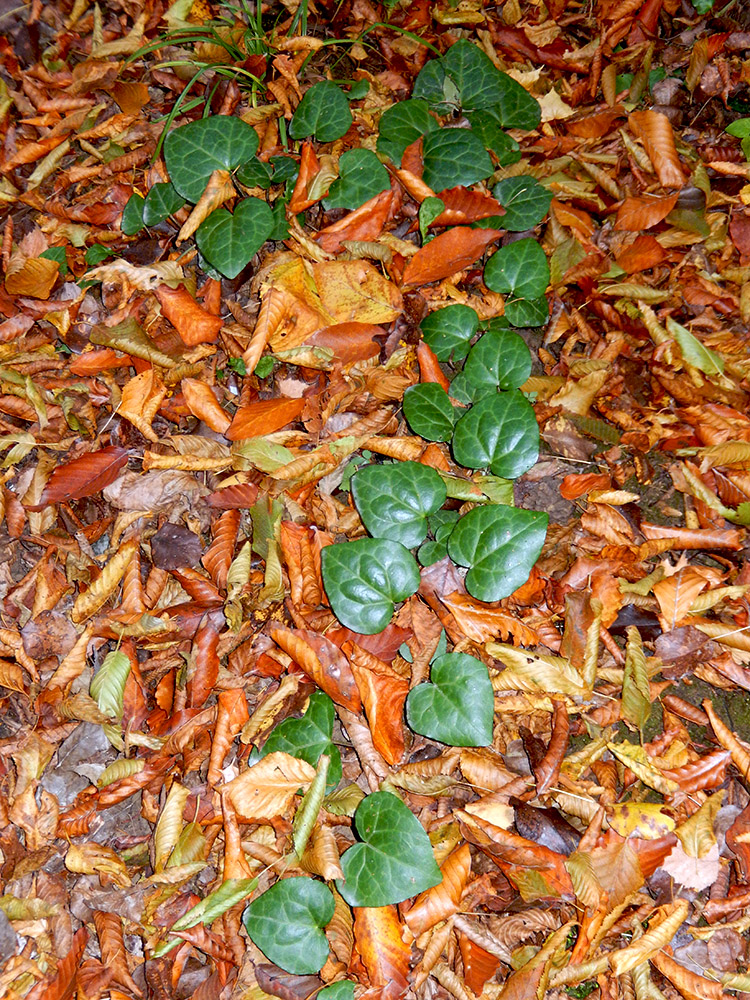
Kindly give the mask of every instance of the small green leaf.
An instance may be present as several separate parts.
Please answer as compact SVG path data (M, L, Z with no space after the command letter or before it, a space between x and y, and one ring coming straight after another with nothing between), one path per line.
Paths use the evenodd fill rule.
M395 603L402 601L417 591L420 582L419 571L413 556L402 544L388 540L369 538L326 546L321 553L323 582L334 613L343 626L364 634L379 633L387 626L393 614Z
M726 127L724 131L731 135L742 139L750 137L750 118L742 118L736 120Z
M509 596L526 581L540 553L545 540L548 515L540 512L499 505L474 508L462 517L448 540L448 552L453 562L469 568L465 581L468 592L481 601L497 601Z
M438 129L438 123L429 112L427 102L422 100L412 99L396 103L386 110L380 118L377 145L378 152L389 157L396 166L400 167L403 154L406 148L422 136Z
M299 171L299 166L295 160L289 156L276 156L270 157L269 162L273 167L273 172L272 179L274 184L279 184L296 181Z
M99 669L92 679L89 690L92 698L96 701L100 711L110 718L121 719L123 712L123 702L125 685L131 669L129 657L123 652L119 650L113 650L106 655Z
M686 363L696 368L708 375L722 374L724 370L724 362L720 355L706 347L682 325L668 317L666 321L667 332L677 341L681 353Z
M330 758L327 754L322 754L316 768L316 775L310 786L303 796L293 820L293 844L294 852L297 858L301 858L304 852L319 814L327 787L329 786L328 777Z
M529 469L538 460L539 444L539 431L533 408L518 389L483 398L464 414L456 424L452 445L455 461L467 468L484 468L489 466L493 474L508 479L515 479Z
M427 61L416 78L412 93L413 98L426 101L432 110L441 115L448 114L458 109L460 102L459 91L454 81L446 74L442 58Z
M502 247L489 258L485 267L484 276L485 283L490 290L503 294L512 294L517 297L531 299L543 295L549 283L550 273L546 255L538 242L532 238L523 238Z
M465 357L469 349L469 343L478 331L478 317L476 311L460 303L434 310L423 319L420 326L424 340L435 354L439 361L446 362L452 358L457 361Z
M254 374L259 378L265 378L273 372L275 361L271 355L267 355L262 357L255 369ZM247 373L243 371L239 373L243 375ZM243 359L231 359L240 361Z
M44 251L39 255L41 258L54 260L58 262L60 276L63 277L67 275L69 271L67 260L67 254L64 246L53 246Z
M372 151L367 149L352 149L343 153L339 160L339 178L332 183L323 205L328 209L338 208L355 209L381 192L390 188L390 181L388 172Z
M427 516L439 510L446 501L447 494L445 485L436 470L411 460L394 464L364 466L352 477L352 492L363 523L371 535L399 542L408 549L421 543L427 535Z
M219 169L232 171L255 155L259 145L259 138L254 129L236 116L218 115L213 117L193 121L181 126L169 133L164 144L164 156L171 182L182 197L195 204L200 198L212 173Z
M439 561L447 556L447 544L443 542L428 540L423 543L419 548L417 552L417 558L421 566L429 566Z
M307 91L292 117L289 127L289 136L297 140L313 136L320 142L331 142L343 136L352 124L353 119L347 98L338 86L331 81L323 81L314 85Z
M691 0L691 4L697 13L702 15L707 13L713 9L715 0Z
M240 165L235 174L237 181L244 186L249 188L259 187L266 191L271 185L274 172L272 166L254 157Z
M424 736L452 746L488 746L493 742L494 694L487 668L481 661L465 653L446 653L433 661L429 682L417 685L409 694L406 704L406 718L411 729Z
M429 239L428 230L431 224L442 214L445 209L445 205L441 198L427 196L420 205L418 216L420 235L424 245Z
M444 389L438 383L423 383L408 388L404 394L403 405L404 414L412 430L428 441L449 441L452 435L456 418L454 407Z
M522 231L533 228L547 215L552 198L552 193L530 176L524 175L502 179L494 188L493 195L506 209L505 215L501 217L503 228L512 231Z
M84 256L86 264L90 267L94 267L101 263L108 258L114 255L114 250L99 243L95 243L88 248Z
M495 154L501 166L511 165L521 160L521 153L519 143L506 133L491 110L472 112L467 115L473 132L479 137L485 147Z
M331 761L328 776L329 785L332 789L338 784L342 776L340 752L332 742L332 736L335 713L333 703L329 697L321 691L316 691L311 694L306 712L301 719L288 718L274 727L263 747L260 756L263 757L270 753L280 751L305 761L315 768L322 754L329 756Z
M436 193L452 187L462 185L467 187L490 176L494 169L491 160L480 139L467 128L444 128L426 135L423 144L423 179Z
M317 1000L354 1000L354 983L347 980L340 980L324 988L317 993Z
M134 235L140 231L144 226L143 217L143 210L146 199L135 191L130 197L124 208L120 224L121 231L126 235Z
M323 883L304 876L282 879L248 905L243 915L243 923L250 938L269 960L288 972L298 976L319 972L329 956L329 945L323 929L333 917L335 906L333 894Z
M337 889L350 906L380 907L398 903L438 884L443 877L435 861L430 841L424 829L409 808L397 797L389 792L376 792L366 797L358 807L354 819L355 828L361 842L350 847L342 856L341 865L345 880L337 882Z
M267 203L252 197L239 202L233 214L223 208L215 210L198 228L195 238L201 252L209 262L228 278L235 278L270 236L274 223L273 213Z
M525 342L520 335L510 330L497 329L486 332L471 349L463 370L465 376L470 385L480 390L480 396L495 389L510 390L520 387L528 378L531 372L532 364L531 354ZM475 392L474 399L480 398Z
M185 203L184 198L179 194L171 183L160 183L155 183L149 191L143 206L143 223L147 226L157 225L179 210Z
M199 923L204 923L207 927L216 919L232 907L247 897L257 887L258 881L256 877L249 879L227 879L219 887L197 903L180 918L176 922L170 929L175 932L188 929Z
M549 321L549 307L546 296L542 295L537 298L531 299L520 298L506 301L505 310L505 316L514 327L536 327L543 326Z

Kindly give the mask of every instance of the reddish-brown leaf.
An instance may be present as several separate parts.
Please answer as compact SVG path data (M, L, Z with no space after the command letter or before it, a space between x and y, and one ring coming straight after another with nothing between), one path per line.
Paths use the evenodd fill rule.
M373 745L391 766L400 762L405 751L403 720L404 704L409 691L408 681L399 675L385 662L354 642L344 644L343 650L349 661L363 704L372 735Z
M595 473L567 474L563 479L560 486L560 495L567 500L574 500L594 489L607 489L611 484L611 477L605 474Z
M443 878L438 885L421 893L417 898L405 918L406 924L416 937L458 912L463 892L466 887L471 870L471 853L468 843L463 843L451 852L440 867Z
M233 741L249 717L247 702L244 692L240 687L219 692L216 726L212 743L207 778L208 785L214 785L222 778L221 771L224 759Z
M234 484L217 490L206 497L206 502L210 508L221 510L236 509L243 509L251 507L257 499L259 491L258 487L252 483Z
M478 191L461 186L457 186L438 193L445 206L444 211L430 225L434 227L443 227L470 223L485 218L504 215L506 210L500 203L486 192Z
M218 644L220 635L219 631L210 616L199 628L193 641L190 664L187 673L187 707L202 707L214 690L219 670Z
M288 206L290 212L297 214L314 204L317 199L310 200L307 195L310 183L320 170L320 164L311 141L304 141L302 148L300 162L300 168L291 199Z
M72 995L75 985L76 972L80 964L88 937L88 933L85 927L80 927L73 936L72 946L66 955L58 963L56 973L49 978L40 982L25 995L32 1000L67 1000Z
M465 984L472 992L477 997L481 995L485 984L495 973L500 961L498 957L488 952L465 934L459 933L458 938L463 966Z
M340 649L325 636L306 629L291 630L281 626L274 626L270 631L271 637L334 702L355 713L360 713L362 706L361 697L349 663Z
M423 285L449 277L475 263L482 255L490 244L502 236L502 230L486 229L472 229L464 227L456 227L438 235L412 257L406 267L403 277L403 285Z
M361 241L376 240L381 234L389 217L393 212L397 201L400 205L400 188L383 191L369 200L357 209L347 214L343 218L319 231L315 238L317 243L329 253L338 253L342 248L344 241Z
M685 183L685 176L677 154L672 126L668 118L662 113L650 110L634 111L629 116L628 123L635 135L640 138L663 186L669 188L682 188Z
M228 570L232 561L241 518L239 511L235 510L227 510L219 518L214 527L214 536L211 544L204 554L201 561L216 585L221 591L226 588Z
M210 385L198 379L186 378L182 380L181 386L185 401L191 413L206 424L210 429L220 434L224 434L231 422L231 418L219 403Z
M426 342L420 341L417 348L417 360L419 365L421 382L433 382L438 384L447 392L450 386L450 381L442 370L435 354Z
M375 357L380 353L380 347L373 338L385 336L385 331L382 327L371 324L350 322L330 326L320 329L307 339L307 343L332 350L336 358L344 364L351 364L357 361ZM360 239L365 237L355 237Z
M677 202L678 194L666 196L651 196L629 197L624 200L618 210L614 229L630 231L639 231L653 227L665 219L675 206Z
M743 531L736 528L725 529L675 528L646 522L642 522L641 530L646 539L669 539L675 541L673 547L683 549L702 549L725 548L736 550L742 547L743 541Z
M405 994L408 988L407 975L409 969L411 948L402 940L402 928L395 905L383 907L354 907L354 931L357 947L372 986L381 988L383 1000L397 1000Z
M534 769L537 785L537 794L542 795L554 785L558 778L562 762L566 752L570 726L566 705L564 701L555 698L553 702L554 708L552 723L552 734L546 753L541 761Z
M165 285L161 285L156 290L156 295L161 305L163 314L177 330L186 346L193 347L202 343L215 343L223 323L221 318L210 313L198 303L184 286L178 286L175 290Z
M40 511L52 503L80 499L91 496L108 486L116 479L128 461L128 453L125 448L110 446L96 452L92 452L57 467L53 472L44 488L38 504L26 508L32 511Z
M616 256L617 263L628 274L636 273L656 267L666 259L667 253L654 237L647 233L636 238L634 242Z
M236 412L232 421L224 436L230 441L243 440L272 433L286 426L300 415L306 402L305 398L276 398L267 400L258 400L245 406L241 406Z
M607 134L616 120L626 116L624 107L620 105L610 107L584 111L566 119L564 127L567 132L579 138L597 138Z
M71 362L67 369L73 374L79 376L93 375L106 370L128 366L133 363L129 357L118 355L116 351L109 348L95 348L80 355Z
M102 961L112 975L115 982L126 990L130 990L140 996L141 992L130 973L124 941L122 925L120 916L116 913L93 910L93 917L99 941Z

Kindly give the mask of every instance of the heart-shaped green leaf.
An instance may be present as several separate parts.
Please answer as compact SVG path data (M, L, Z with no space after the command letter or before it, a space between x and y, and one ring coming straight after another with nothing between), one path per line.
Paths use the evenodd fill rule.
M488 259L484 272L484 280L488 288L501 294L512 294L517 297L531 299L543 295L549 283L550 273L546 255L538 242L532 238L524 238L503 246Z
M415 816L401 800L389 792L376 792L366 797L357 808L354 819L356 831L361 841L348 849L342 856L341 865L345 880L337 882L337 889L350 906L380 907L398 903L438 884L443 878L436 864L428 836Z
M330 142L341 137L347 132L353 121L347 98L338 86L331 81L323 81L314 85L307 91L292 117L289 127L289 134L294 139L303 139L313 135L319 142Z
M224 208L217 209L200 225L195 236L198 247L206 259L226 277L235 278L269 237L274 227L274 216L267 203L257 198L250 197L240 202L232 215Z
M445 390L436 383L424 383L407 388L404 396L403 405L404 414L412 430L428 441L449 441L452 435L456 418L455 410Z
M506 301L505 310L505 316L514 327L535 327L544 326L549 319L549 305L546 298L543 294L537 298L531 299L520 298Z
M170 133L164 142L164 156L171 182L182 197L193 204L199 200L212 173L219 169L231 171L255 155L259 145L259 138L254 129L236 116L219 115L210 118L200 119L181 126Z
M310 696L307 709L303 717L298 719L289 718L274 727L264 745L260 757L265 756L270 753L280 751L305 761L312 766L316 766L321 755L326 754L331 758L328 775L328 788L334 788L342 778L342 770L340 752L332 741L332 736L335 713L332 700L323 691L315 691Z
M324 884L311 878L302 876L282 879L246 907L242 920L250 938L269 960L289 973L300 975L316 973L323 967L329 955L329 947L324 929L334 915L335 903L333 894Z
M466 356L470 342L478 331L478 315L472 308L461 304L455 304L434 310L423 319L420 326L424 340L435 354L439 361L446 362L450 360L452 355L454 360L459 360Z
M515 479L529 469L538 460L539 444L539 432L533 408L518 389L483 398L464 414L456 424L452 445L455 461L467 468L484 468L489 466L493 474L508 479Z
M160 183L155 183L149 191L143 207L143 221L146 226L153 226L165 220L177 211L185 204L185 200L177 191L172 183Z
M443 128L425 136L423 143L423 179L434 191L439 192L452 187L462 185L467 187L490 176L494 169L491 160L480 139L467 128Z
M437 121L429 112L427 102L422 100L411 99L398 102L386 110L380 118L377 151L389 157L396 166L400 167L401 159L406 148L422 136L439 128Z
M120 224L121 231L126 235L134 235L140 231L144 226L143 217L143 210L145 202L144 197L135 191L130 197L124 208Z
M447 653L434 660L431 667L430 682L417 685L409 694L406 704L406 719L412 730L431 739L453 746L489 746L493 736L494 694L487 668L482 662L465 653Z
M419 545L427 536L427 516L439 510L446 501L447 493L443 480L433 468L413 461L384 465L368 465L356 472L351 483L354 499L364 525L371 535L399 542L408 549Z
M395 603L402 601L417 591L420 582L419 569L411 553L402 544L383 539L368 538L326 546L321 553L323 582L334 613L343 626L363 634L379 633L387 626L393 614Z
M505 132L502 128L499 121L490 109L467 114L472 130L480 139L485 147L495 154L501 167L518 162L521 158L520 146L517 141Z
M465 581L468 592L481 601L497 601L509 596L526 581L540 553L545 540L548 517L546 513L499 505L476 507L460 518L448 541L448 552L453 562L469 568Z
M494 188L493 195L507 211L501 218L503 228L518 232L533 228L547 215L553 195L535 179L526 175L504 178ZM482 220L483 224L488 220Z
M507 74L501 72L497 90L497 99L493 109L498 116L503 126L510 128L517 128L527 130L535 129L540 124L541 116L541 109L537 100L524 89L520 84Z
M426 101L430 108L438 114L445 115L460 108L460 96L458 88L453 80L445 73L443 58L428 60L418 75L413 88L412 98Z
M520 335L508 329L493 329L486 332L471 349L463 369L464 374L470 385L479 391L472 394L475 400L498 388L509 390L517 388L527 380L531 372L532 360L528 347Z
M339 178L332 183L323 205L328 209L337 208L356 209L382 191L389 189L390 183L388 172L372 151L367 149L353 149L343 153L339 160Z
M273 168L269 164L262 161L255 156L240 165L236 172L235 176L238 182L246 187L259 187L265 190L269 188L272 182Z

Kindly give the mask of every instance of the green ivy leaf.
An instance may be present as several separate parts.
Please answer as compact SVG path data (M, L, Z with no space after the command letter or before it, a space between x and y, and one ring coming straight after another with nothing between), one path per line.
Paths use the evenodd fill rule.
M149 191L144 203L142 216L144 225L151 226L159 224L175 213L185 204L185 200L177 191L171 182L163 183L155 183Z
M181 126L169 133L164 144L164 156L171 182L182 197L195 204L200 198L212 173L219 169L232 171L255 155L259 145L259 138L254 129L239 118L226 115L220 115L209 118L196 120Z
M171 930L175 932L188 929L199 923L204 923L207 927L217 918L248 896L257 887L258 881L255 877L250 879L227 879L216 889L197 903L172 925Z
M275 156L270 158L269 162L273 167L273 172L272 179L274 184L280 184L288 182L295 182L299 172L299 166L295 160L289 156Z
M96 701L100 711L110 718L121 719L123 712L123 702L125 685L131 669L130 661L127 655L119 650L113 650L106 655L99 669L90 682L89 694Z
M452 436L456 419L455 409L444 389L436 383L424 383L407 388L403 401L403 410L407 421L414 432L427 440L434 441L448 441Z
M430 237L428 231L431 224L442 214L445 209L445 205L441 198L427 196L422 202L419 208L418 217L420 234L423 244L429 241Z
M461 518L448 540L448 553L455 563L469 568L465 581L468 592L481 601L497 601L509 596L526 581L540 553L545 540L548 517L546 513L498 505L473 508Z
M339 160L339 178L332 183L324 202L326 209L343 208L354 210L381 192L390 188L390 181L388 173L373 151L366 149L352 149L343 153Z
M536 327L545 325L549 318L549 306L546 298L543 294L537 298L508 300L505 305L505 314L510 323L516 327Z
M129 236L137 233L144 227L143 216L143 210L146 199L135 191L130 197L124 208L120 224L120 228L122 233Z
M235 278L269 237L274 225L274 216L266 202L251 197L239 202L233 214L223 208L217 209L201 224L196 233L196 242L201 252L209 262L228 278Z
M667 332L674 338L686 363L696 368L708 375L722 374L724 370L724 361L720 355L706 347L685 327L668 317L666 323Z
M483 398L464 414L456 424L452 445L455 460L464 467L477 469L489 466L493 474L508 479L515 479L529 469L538 460L539 444L539 432L533 408L518 389Z
M347 98L338 86L331 81L322 81L308 89L292 117L289 127L289 135L294 139L303 139L313 135L319 142L330 142L343 136L352 124L353 119Z
M396 167L400 167L403 154L406 148L422 136L438 129L439 125L435 119L429 112L427 102L419 99L411 99L395 103L382 114L379 124L379 134L376 147L378 152L389 157Z
M537 100L524 89L521 84L505 73L500 73L501 80L497 90L497 101L493 109L498 116L503 126L510 128L517 128L529 131L537 128L541 120L541 109Z
M419 548L417 552L417 558L421 566L429 566L439 561L447 556L447 543L435 540L427 540Z
M494 188L493 195L506 208L506 213L501 218L502 227L510 231L522 231L533 228L547 215L552 198L552 193L530 176L524 175L502 179Z
M485 333L471 349L463 370L465 376L470 385L479 390L479 395L473 393L474 399L496 389L509 390L520 387L528 378L531 373L532 361L528 347L520 335L510 330L494 329Z
M461 304L455 304L432 311L422 320L420 327L424 340L435 354L439 361L446 362L452 358L457 361L465 357L469 349L469 343L478 331L478 315L472 308Z
M487 668L482 662L465 653L447 653L433 660L429 682L420 684L413 688L406 701L406 718L411 729L420 734L448 745L474 747L491 745L493 736L494 694Z
M319 972L329 956L329 945L323 929L334 916L335 904L333 894L324 884L309 877L301 876L281 879L248 906L243 915L243 923L250 938L269 960L288 972L298 976Z
M340 980L324 988L317 993L317 1000L354 1000L354 982L346 980Z
M443 57L427 61L418 75L413 88L412 98L425 100L432 110L441 115L448 114L458 109L460 102L459 90L455 83L445 72Z
M743 118L736 120L726 127L724 131L731 135L742 139L750 137L750 118Z
M235 174L237 181L244 186L249 188L259 187L266 191L271 185L274 172L272 166L260 160L256 156L240 165Z
M387 626L393 614L395 603L402 601L417 591L420 581L418 566L410 552L402 544L383 539L368 538L326 546L321 553L323 582L334 613L343 626L363 634L379 633Z
M524 238L503 246L488 259L484 272L484 281L488 288L501 294L510 294L523 298L535 298L543 295L549 283L550 273L546 255L538 242L532 238Z
M439 192L458 185L469 186L490 176L494 169L491 160L480 139L467 128L444 128L426 135L423 144L423 179L434 191Z
M494 153L500 165L504 166L514 164L522 158L519 143L505 132L492 111L488 109L467 114L472 130L480 139L485 147Z
M302 719L288 718L274 727L263 747L260 756L279 751L303 760L315 768L322 754L329 756L331 761L328 774L328 784L330 788L336 787L341 779L342 771L340 752L332 742L333 725L335 714L332 700L323 691L315 691L310 696L307 709Z
M61 277L65 277L69 271L66 248L63 246L53 246L42 252L39 256L42 258L57 261L59 268L59 273Z
M342 856L341 865L345 880L337 882L337 889L350 906L380 907L398 903L438 884L443 877L435 861L429 838L414 814L399 798L389 792L376 792L366 797L357 808L354 819L355 828L361 842L350 847Z
M365 527L371 535L399 542L406 548L412 548L422 542L427 534L427 516L439 510L446 501L447 495L445 484L436 471L428 466L411 461L385 465L368 465L357 471L352 479L352 490L355 502Z

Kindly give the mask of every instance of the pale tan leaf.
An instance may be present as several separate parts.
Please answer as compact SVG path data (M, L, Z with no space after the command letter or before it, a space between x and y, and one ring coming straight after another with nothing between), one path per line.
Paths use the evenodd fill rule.
M304 761L280 752L270 754L222 787L221 791L228 795L240 821L247 822L272 819L287 813L298 790L307 790L315 775L315 769Z

